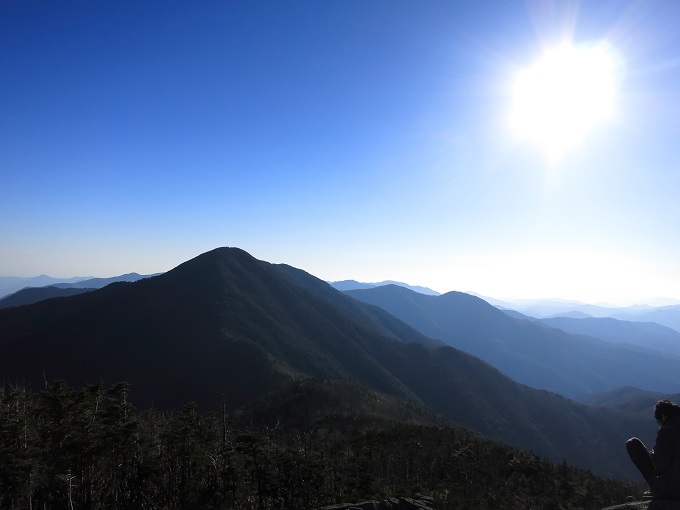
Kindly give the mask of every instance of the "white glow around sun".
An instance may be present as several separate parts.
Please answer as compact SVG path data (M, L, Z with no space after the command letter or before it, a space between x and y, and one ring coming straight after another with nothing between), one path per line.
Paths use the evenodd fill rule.
M592 129L612 118L615 110L618 65L614 50L606 45L580 47L565 44L545 51L542 56L533 66L521 70L516 77L512 93L513 100L510 113L510 127L518 137L531 141L539 145L551 159L559 159L571 148L579 144Z

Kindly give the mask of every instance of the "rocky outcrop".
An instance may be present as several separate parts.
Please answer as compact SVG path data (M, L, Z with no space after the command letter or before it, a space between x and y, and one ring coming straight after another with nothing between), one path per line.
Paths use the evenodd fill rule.
M417 494L412 498L391 498L380 501L367 501L359 503L352 503L340 504L323 507L321 510L434 510L434 502L432 497Z
M606 508L605 510L680 510L680 500L650 500L635 501Z

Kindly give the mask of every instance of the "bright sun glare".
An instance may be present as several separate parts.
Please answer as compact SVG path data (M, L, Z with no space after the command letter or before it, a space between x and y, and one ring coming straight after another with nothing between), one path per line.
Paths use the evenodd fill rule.
M510 114L511 129L519 138L529 140L537 144L551 160L559 160L567 150L579 144L593 128L612 118L614 111L617 88L617 63L613 49L605 45L582 47L565 44L544 52L541 59L531 67L521 70L517 75L512 93L513 99Z

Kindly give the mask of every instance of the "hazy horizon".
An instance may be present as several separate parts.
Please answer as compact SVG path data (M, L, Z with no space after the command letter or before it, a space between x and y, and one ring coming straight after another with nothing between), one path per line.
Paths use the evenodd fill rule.
M481 294L471 289L448 289L442 290L423 285L417 282L407 282L391 279L383 280L361 281L351 278L346 278L341 280L323 280L330 284L348 281L355 281L360 284L371 285L402 284L415 289L420 288L437 292L441 295L450 292L463 292L493 301L504 302L516 305L527 305L537 302L553 302L576 303L607 307L627 307L636 305L656 307L675 305L680 304L680 299L667 296L652 296L645 299L615 302L609 301L589 301L582 299L564 298L560 296L542 296L522 297L487 295ZM89 279L102 279L113 278L129 274L138 274L142 276L155 276L164 272L141 273L137 271L129 271L124 273L105 275L94 275L54 276L43 273L31 276L18 276L0 275L0 281L5 278L11 278L31 280L43 277L66 282L83 281ZM3 291L4 287L0 284L0 298L6 295Z
M594 303L634 304L662 297L680 300L679 170L680 84L680 4L671 1L531 2L389 2L382 0L247 2L44 3L31 0L0 2L1 107L0 274L5 276L86 274L98 277L163 272L218 246L238 246L261 260L295 266L327 281L401 281L443 292L458 290L501 299L558 298Z

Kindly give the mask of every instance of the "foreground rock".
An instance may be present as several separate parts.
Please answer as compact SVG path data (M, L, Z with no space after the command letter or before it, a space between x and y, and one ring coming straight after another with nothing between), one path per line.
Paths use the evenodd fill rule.
M432 497L417 494L414 498L391 498L381 501L368 501L352 504L340 504L323 507L321 510L434 510L433 501Z
M680 510L680 500L643 500L641 501L636 501L610 507L603 510Z

